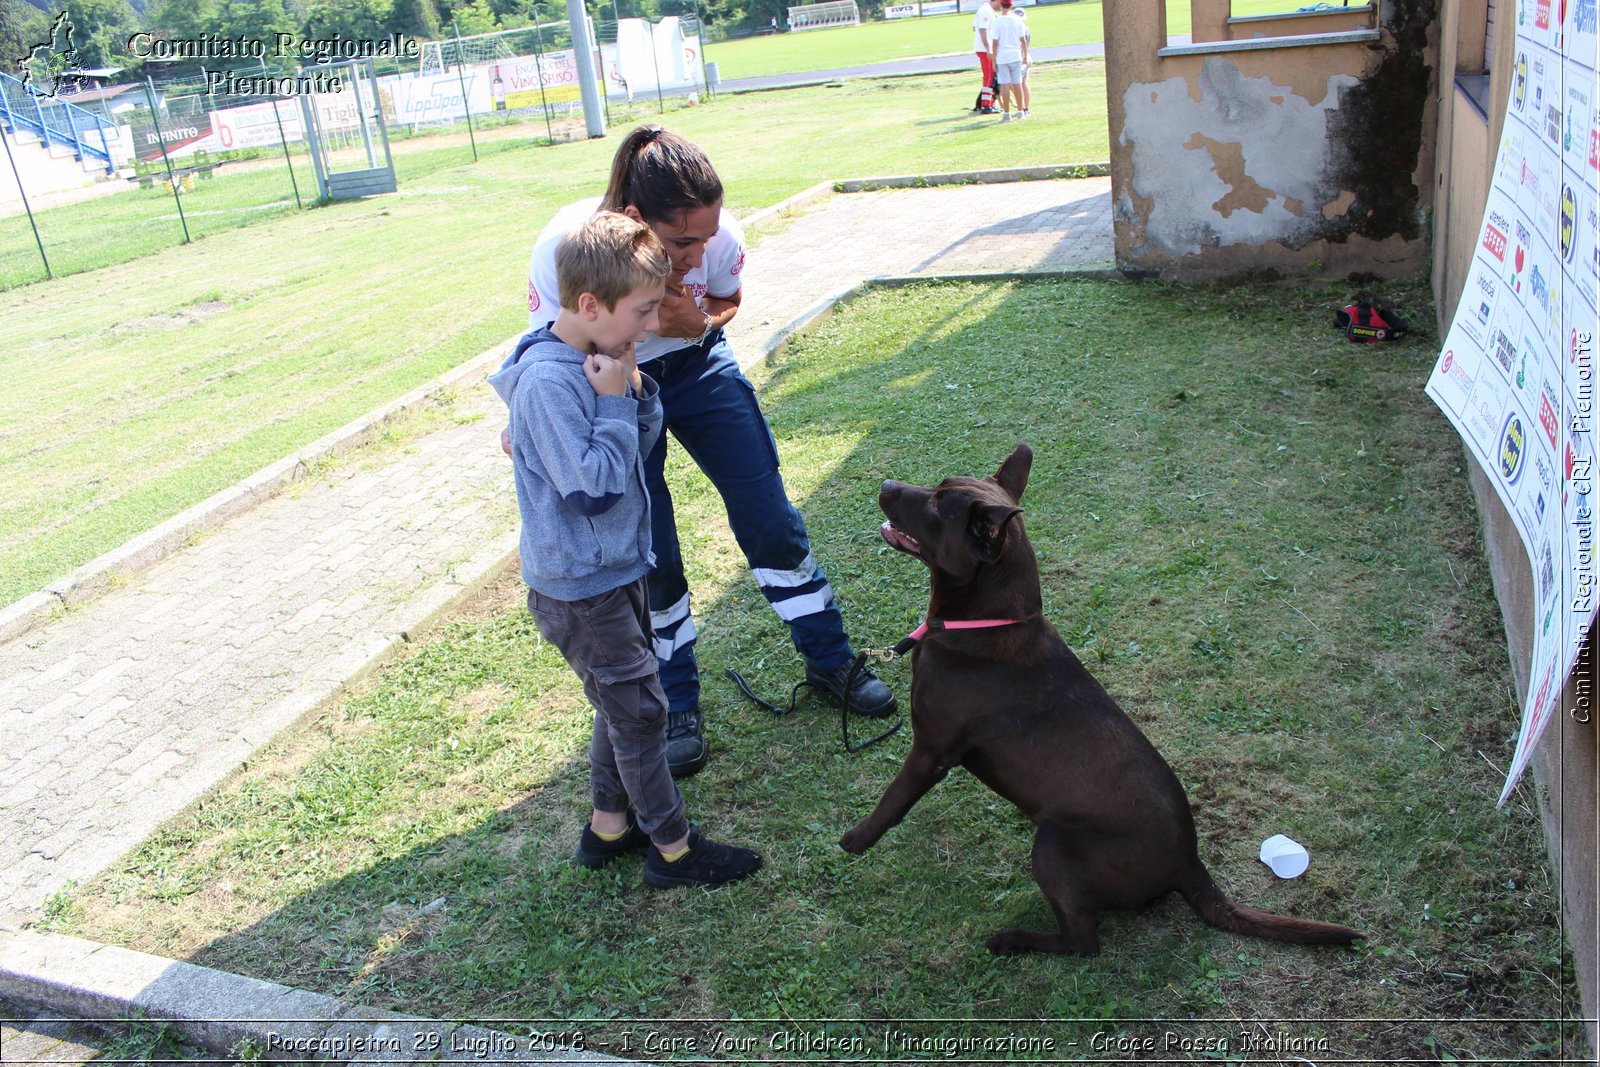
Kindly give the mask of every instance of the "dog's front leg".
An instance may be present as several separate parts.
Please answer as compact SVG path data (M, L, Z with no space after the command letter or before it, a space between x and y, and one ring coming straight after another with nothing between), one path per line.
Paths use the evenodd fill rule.
M870 815L840 838L840 846L847 852L858 854L871 847L892 827L900 822L915 803L930 789L945 777L953 763L941 759L942 754L918 745L914 740L904 764Z

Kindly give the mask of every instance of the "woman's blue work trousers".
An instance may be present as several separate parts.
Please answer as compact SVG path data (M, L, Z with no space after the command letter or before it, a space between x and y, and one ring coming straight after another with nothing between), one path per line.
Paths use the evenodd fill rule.
M741 372L726 341L719 336L712 344L676 352L642 364L642 369L658 381L667 428L721 495L731 530L765 598L790 629L794 645L808 661L830 669L852 658L831 586L813 557L804 521L785 493L775 441L757 402L754 388ZM699 704L699 679L694 647L696 634L672 501L664 473L668 436L663 434L645 464L656 566L648 577L652 627L663 687L672 711L694 710Z

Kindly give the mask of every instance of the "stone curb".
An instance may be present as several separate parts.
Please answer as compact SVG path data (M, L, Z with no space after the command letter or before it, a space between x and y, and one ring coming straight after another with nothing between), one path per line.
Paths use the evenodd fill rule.
M1068 180L1110 176L1110 163L1049 165L935 174L826 180L778 203L752 213L739 221L747 232L785 216L831 194L914 188L930 188L949 185L1003 183L1036 180Z
M149 530L71 572L42 589L0 609L0 645L20 637L53 618L60 610L84 603L103 592L116 577L136 574L168 557L199 532L212 528L268 499L307 473L312 463L358 447L396 417L425 404L443 391L483 378L501 360L516 338L510 338L377 410L368 413Z
M140 1018L169 1023L190 1040L220 1057L237 1057L248 1047L268 1062L380 1065L466 1063L488 1067L506 1064L555 1063L630 1064L634 1061L560 1047L534 1048L543 1043L470 1024L410 1016L353 1004L337 998L69 936L0 929L0 998L41 1007L81 1022L115 1023Z
M1005 183L1038 180L1067 180L1110 176L1110 163L1034 166L936 174L844 179L835 180L832 184L834 191L843 193L967 184Z
M925 275L878 276L843 286L824 298L778 329L760 346L760 350L749 361L741 360L742 364L767 361L777 354L791 338L838 307L874 289L907 287L912 285L968 282L1031 281L1054 278L1087 278L1110 281L1126 281L1128 277L1113 269L1085 270L1067 270L1054 271L983 272Z
M831 195L835 190L835 184L832 180L819 183L778 203L754 212L740 220L740 226L747 232L764 224L781 218L791 211L800 209L818 200Z

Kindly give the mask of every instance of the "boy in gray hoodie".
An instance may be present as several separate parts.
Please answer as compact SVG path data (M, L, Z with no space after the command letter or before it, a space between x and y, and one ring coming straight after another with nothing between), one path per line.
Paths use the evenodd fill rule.
M717 885L747 877L762 865L757 853L704 839L688 822L682 797L669 772L666 757L667 703L659 679L644 579L654 562L643 461L664 428L657 383L638 369L633 346L655 328L671 264L652 229L622 215L600 212L562 240L556 256L561 310L549 327L528 333L489 381L509 407L511 452L521 524L519 545L530 610L542 635L558 648L580 679L596 714L590 748L592 816L581 832L575 859L595 869L628 852L647 851L644 877L652 886Z

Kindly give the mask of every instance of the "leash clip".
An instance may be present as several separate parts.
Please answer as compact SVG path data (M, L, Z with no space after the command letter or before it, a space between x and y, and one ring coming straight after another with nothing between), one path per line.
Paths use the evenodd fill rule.
M868 648L860 650L860 654L870 659L885 663L891 663L900 658L901 653L895 648L872 649Z

